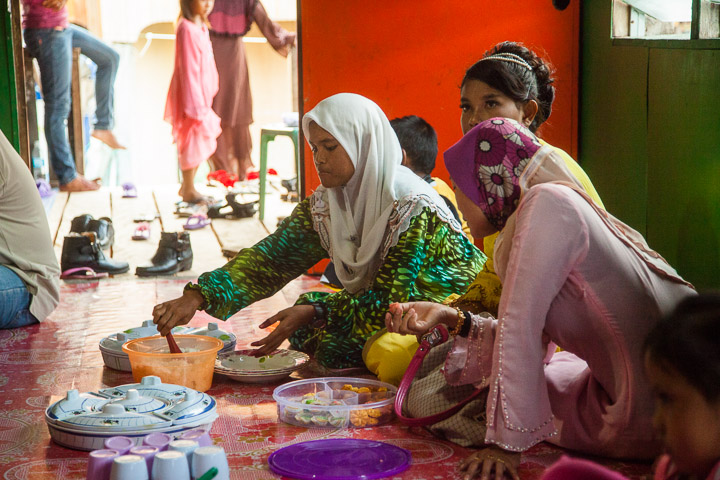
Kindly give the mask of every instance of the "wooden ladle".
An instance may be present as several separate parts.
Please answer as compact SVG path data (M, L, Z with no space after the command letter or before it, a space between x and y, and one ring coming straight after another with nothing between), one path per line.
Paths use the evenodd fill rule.
M171 354L172 353L182 353L182 351L176 342L172 334L173 333L167 333L166 337Z

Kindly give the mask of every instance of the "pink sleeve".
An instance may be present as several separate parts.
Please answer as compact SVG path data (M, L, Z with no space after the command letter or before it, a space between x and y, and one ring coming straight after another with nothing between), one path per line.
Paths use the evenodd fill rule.
M192 33L182 22L178 27L176 38L177 45L180 80L180 86L181 104L183 107L183 113L188 117L199 120L203 119L207 113L209 106L205 104L202 81L202 53L200 48L194 39Z
M535 444L556 434L544 373L544 362L547 346L543 341L543 331L550 306L567 280L574 266L581 262L588 250L588 227L574 205L576 194L567 188L554 185L540 185L530 189L522 200L517 212L516 227L506 268L499 310L499 322L495 337L492 372L487 409L487 428L486 441L511 451L523 451Z
M497 322L489 313L485 312L479 315L471 314L471 318L466 320L472 322L468 337L454 336L452 349L448 354L444 367L444 375L449 385L461 385L472 384L479 388L486 386L491 373L492 361L492 353L495 327Z

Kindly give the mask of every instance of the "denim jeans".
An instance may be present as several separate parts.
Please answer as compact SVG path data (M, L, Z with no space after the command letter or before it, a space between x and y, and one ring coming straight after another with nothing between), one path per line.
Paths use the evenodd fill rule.
M81 53L91 59L97 66L95 86L96 108L94 129L109 130L113 128L114 92L114 83L119 63L119 55L109 46L82 28L72 25L65 29L27 29L23 32L29 54L38 61L45 104L45 132L51 165L60 183L65 184L73 180L77 175L67 135L66 122L70 111L71 95L72 49L77 47L81 48Z
M31 297L25 284L17 274L5 266L0 265L0 329L18 328L39 322L28 310Z

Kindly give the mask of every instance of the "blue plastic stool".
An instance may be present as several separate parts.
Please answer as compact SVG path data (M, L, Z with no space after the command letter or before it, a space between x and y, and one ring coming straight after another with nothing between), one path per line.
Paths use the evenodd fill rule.
M275 140L275 136L289 136L294 145L295 153L296 170L298 177L298 183L301 170L299 150L298 127L289 127L282 125L272 125L261 128L260 153L259 180L259 218L262 222L264 218L264 213L267 175L267 151L268 143Z

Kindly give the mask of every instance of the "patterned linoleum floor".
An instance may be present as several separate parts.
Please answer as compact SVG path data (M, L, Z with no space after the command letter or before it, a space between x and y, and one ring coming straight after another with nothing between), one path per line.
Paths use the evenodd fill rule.
M62 284L62 304L45 323L22 329L0 331L0 475L5 479L85 479L88 453L68 449L52 443L44 418L44 409L72 388L84 392L133 382L131 374L110 369L104 366L98 346L99 340L108 335L140 324L151 317L150 313L154 304L178 296L187 280L142 279L106 280ZM468 450L432 437L421 429L411 431L395 422L380 427L349 430L298 427L278 422L272 391L280 383L255 385L241 383L216 375L209 393L217 399L219 418L213 425L210 436L227 452L233 480L280 478L268 471L267 460L269 454L284 446L301 441L328 438L359 438L385 441L411 450L414 465L393 479L434 480L460 478L457 466ZM264 334L255 326L275 312L292 304L299 293L311 289L324 288L314 277L300 277L271 298L258 302L221 324L221 328L237 334L239 349L248 347L249 343ZM540 444L524 454L520 474L522 479L535 479L563 453L548 444ZM647 464L602 462L637 480L651 471ZM212 318L200 311L189 325L200 326L207 324Z

